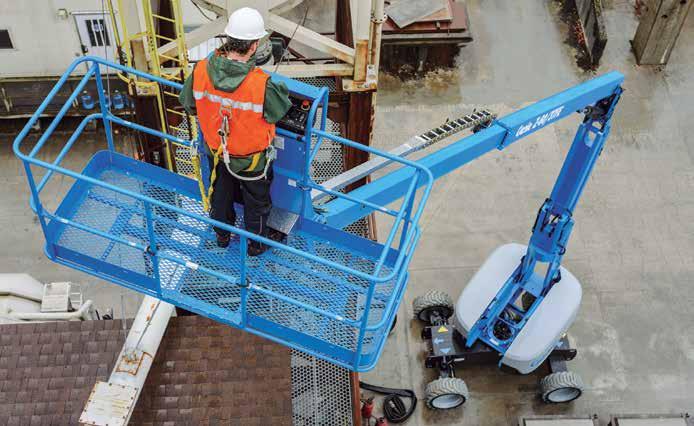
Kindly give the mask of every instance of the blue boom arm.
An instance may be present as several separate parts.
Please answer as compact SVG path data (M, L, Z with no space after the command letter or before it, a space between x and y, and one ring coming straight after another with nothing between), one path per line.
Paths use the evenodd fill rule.
M462 139L417 161L417 163L428 168L436 180L490 151L497 149L501 150L520 139L529 135L542 128L575 112L581 112L585 109L612 95L618 90L624 78L622 74L617 72L611 72L561 92L497 120L489 127ZM405 194L412 177L412 171L405 169L400 169L350 192L349 196L380 205L386 205L399 199ZM344 199L337 199L322 206L325 212L321 220L337 228L342 228L371 213L373 208Z
M520 139L574 112L584 115L551 194L541 207L535 222L526 255L469 332L466 343L471 347L479 338L503 355L554 283L561 279L559 269L574 222L572 217L574 209L610 132L612 114L622 92L623 74L612 72L578 85L500 119L487 128L461 140L422 159L417 162L430 169L435 178L441 177L495 148L501 150ZM389 174L349 193L349 195L381 205L397 200L399 194L403 194L412 175L410 171L400 170ZM342 227L372 212L366 204L358 205L338 198L325 206L327 223L337 227ZM529 306L518 306L517 302L526 292L533 297ZM532 279L538 264L546 265L544 277Z

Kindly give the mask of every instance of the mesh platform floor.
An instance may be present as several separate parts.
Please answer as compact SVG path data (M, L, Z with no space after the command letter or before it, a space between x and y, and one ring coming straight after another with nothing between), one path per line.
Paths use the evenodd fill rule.
M315 347L306 349L319 353L322 341L351 352L357 351L358 327L308 310L300 304L314 307L349 320L362 321L369 282L325 265L279 249L272 249L261 256L247 259L247 274L250 286L248 291L247 314L293 330L316 339ZM236 326L253 328L241 323L241 287L238 283L243 258L238 238L233 238L229 249L216 248L214 231L203 221L176 213L166 208L154 207L152 211L156 243L159 252L188 262L186 266L164 259L158 262L162 299ZM143 203L137 199L97 186L84 186L75 197L78 201L71 206L71 220L115 236L147 246L149 242ZM56 245L133 273L135 277L154 277L150 257L138 248L116 242L70 226L64 226L56 241ZM197 194L169 186L165 182L114 163L100 168L94 177L102 181L199 215L205 215ZM344 246L300 231L289 236L286 245L367 273L373 273L375 260ZM394 282L377 284L368 320L369 326L378 323L385 314L386 304L396 287ZM388 327L366 333L361 354L368 354L376 350ZM196 264L228 276L229 280L219 279L196 268ZM137 279L120 276L135 288L139 286ZM278 297L262 293L259 289L272 290L283 297ZM136 163L140 166L153 167L127 159L122 162ZM278 332L274 338L289 339ZM237 226L242 222L242 215L238 213ZM385 266L382 274L388 274L391 270Z

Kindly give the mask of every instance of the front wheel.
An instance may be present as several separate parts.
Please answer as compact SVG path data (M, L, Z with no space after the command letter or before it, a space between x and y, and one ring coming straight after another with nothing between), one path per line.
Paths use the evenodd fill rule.
M456 408L464 404L469 397L469 392L467 386L463 380L458 378L439 378L426 385L425 392L426 403L429 408L443 410Z
M454 311L454 304L452 298L446 293L435 290L430 290L423 295L416 297L413 302L413 312L416 318L427 324L431 324L430 317L435 311L446 320L452 316Z
M542 398L545 403L566 403L577 399L582 395L584 388L583 380L575 372L566 371L548 374L540 381L540 386Z

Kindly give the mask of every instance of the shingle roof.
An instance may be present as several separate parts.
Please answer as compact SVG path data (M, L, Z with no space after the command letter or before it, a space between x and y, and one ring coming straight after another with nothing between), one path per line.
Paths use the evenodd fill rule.
M252 335L201 317L172 317L131 420L132 425L163 424L291 425L291 378L289 349ZM96 380L107 380L126 336L120 320L111 321L55 322L0 325L0 425L59 425L76 424Z

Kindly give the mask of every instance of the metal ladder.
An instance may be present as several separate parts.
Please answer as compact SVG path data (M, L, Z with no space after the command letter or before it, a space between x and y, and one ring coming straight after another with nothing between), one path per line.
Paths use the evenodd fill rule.
M191 71L184 36L181 5L179 0L170 0L170 17L154 13L151 0L144 0L142 4L147 37L147 46L150 64L150 70L152 74L182 84ZM163 132L177 136L183 139L193 140L197 139L197 126L192 118L185 111L177 110L173 106L179 105L178 94L159 85L157 93ZM195 155L189 148L171 142L167 150L169 169L183 175L196 178L198 165L196 165ZM162 24L173 24L174 32L174 38L166 36L159 33ZM175 46L173 55L161 53L158 48L163 44ZM177 116L182 122L177 125L171 124L173 116Z
M123 35L117 34L116 39L122 64L132 68L134 63L129 45L131 41L138 40L142 41L147 53L149 73L182 84L191 71L185 41L180 0L170 0L170 17L164 16L153 11L151 0L145 0L141 2L146 31L133 34L129 33L123 14L120 12L120 26L116 25L116 13L111 1L107 2L114 29L121 28ZM193 118L185 112L175 108L178 104L178 94L157 83L142 81L133 76L120 73L119 77L136 90L138 95L156 95L161 132L189 140L197 140L197 126ZM168 140L163 140L165 148L167 168L171 171L194 178L198 178L199 168L196 156L189 147L185 147ZM158 31L162 24L171 24L174 29L174 37L164 36ZM163 54L158 51L161 45L174 46L174 54ZM122 0L116 0L117 10L124 10ZM181 124L171 124L175 115Z

